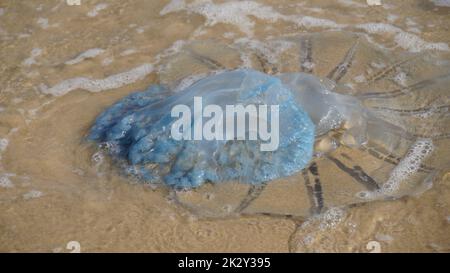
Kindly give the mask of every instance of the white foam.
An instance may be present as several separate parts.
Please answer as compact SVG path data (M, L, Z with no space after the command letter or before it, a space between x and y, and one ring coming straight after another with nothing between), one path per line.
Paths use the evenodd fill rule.
M320 220L319 229L323 230L333 228L335 227L343 221L346 215L346 213L342 208L336 207L332 207L325 212L319 216Z
M416 27L409 27L407 30L410 32L419 34L423 32L418 28Z
M316 7L306 7L302 6L302 9L305 10L310 11L308 12L319 13L323 13L324 11L324 9Z
M304 69L313 70L315 66L315 63L307 61L306 61L302 63L302 66Z
M302 243L306 245L306 246L311 245L314 243L315 239L316 239L314 234L309 234L305 235L302 239Z
M241 31L250 36L252 35L255 24L252 17L271 22L275 22L281 20L294 23L301 26L308 27L320 27L337 28L341 26L330 20L308 16L290 15L285 15L278 12L271 7L254 1L238 1L218 3L216 4L209 0L197 0L189 4L181 0L173 0L161 10L160 14L165 15L172 12L176 12L184 10L202 15L206 18L205 26L213 26L219 23L230 24L238 27Z
M221 23L234 25L244 33L251 37L253 33L255 25L254 18L256 18L271 23L282 21L290 22L302 27L309 28L314 28L319 27L333 29L342 29L350 26L344 24L340 24L328 19L297 15L288 15L282 14L271 7L256 1L228 1L220 3L214 3L210 0L197 0L187 3L183 0L172 0L161 10L160 14L165 15L174 12L185 11L202 15L206 19L205 26L212 26ZM399 28L389 24L381 23L368 23L355 26L370 33L382 34L389 33L394 34L394 39L397 45L412 52L418 52L429 49L436 50L449 51L449 46L445 43L434 43L425 41L413 33L406 32ZM351 5L360 4L350 0L340 0L340 3ZM388 18L391 22L397 19L397 15L389 15ZM369 1L368 5L376 5L381 1ZM420 29L412 28L411 32L420 32ZM383 7L389 8L389 5L384 4Z
M171 56L179 52L183 47L186 43L186 41L182 40L176 40L171 46L167 48L162 52L155 57L155 61L156 63L160 63L162 59L166 58L169 56ZM162 64L157 68L157 72L160 73L165 69L166 69L167 64Z
M387 18L388 22L392 23L396 21L399 17L398 15L392 14L388 14Z
M279 40L264 42L258 40L246 38L241 38L235 41L236 45L237 44L258 52L262 54L266 58L269 63L273 64L277 63L281 54L296 45L294 43L287 41Z
M32 190L27 193L23 194L23 198L26 200L32 199L34 198L38 198L44 195L43 194L41 191L33 190Z
M146 30L142 27L138 27L137 29L136 27L136 32L139 34L141 34Z
M235 37L236 35L236 33L232 32L227 32L223 34L223 37L229 39L231 39Z
M0 138L0 152L4 152L9 144L9 140L5 138Z
M65 62L66 65L72 65L77 64L88 58L93 58L103 53L104 51L103 49L97 48L92 48L94 49L89 49L82 53L81 53L75 57L75 58Z
M392 25L384 23L364 23L366 24L362 24L356 25L356 27L364 30L370 33L378 34L387 33L395 33L400 31L402 30Z
M436 6L449 7L450 7L450 0L431 0Z
M94 17L98 15L99 11L106 9L108 6L108 4L104 3L99 3L101 4L97 4L92 10L87 13L87 16L90 17Z
M135 82L144 79L148 75L153 72L153 64L144 64L128 71L112 75L102 79L95 79L84 77L79 77L66 80L50 88L48 88L41 84L41 91L45 94L50 94L56 96L61 96L66 94L71 91L78 89L86 90L92 92L100 92L100 91L118 88Z
M166 49L161 53L157 55L155 59L156 59L157 62L161 61L161 59L175 54L179 52L186 43L186 41L182 40L176 40L171 46Z
M354 77L353 80L357 83L361 83L366 82L366 77L362 74L359 75Z
M431 139L419 139L413 144L407 154L391 172L389 177L387 181L382 185L381 189L374 192L362 192L358 195L362 198L374 199L380 196L396 196L399 190L404 183L407 183L408 178L409 178L419 170L422 164L423 160L427 158L432 152L434 148L433 143Z
M155 56L155 61L152 63L146 63L139 66L128 71L112 75L102 79L94 79L86 77L78 77L65 80L52 87L49 87L41 83L39 86L40 91L45 94L50 94L56 96L61 96L66 94L73 90L80 89L86 90L92 92L98 92L118 88L135 82L143 79L155 70L154 64L159 64L162 59L175 54L179 52L186 42L182 40L177 40L169 47L159 54ZM102 65L109 65L113 60L113 58L107 58L103 60ZM162 69L162 65L157 65L158 72Z
M394 76L393 80L398 84L401 86L407 86L407 76L405 72L400 72Z
M440 43L435 43L427 42L415 35L410 33L404 32L399 32L395 37L395 39L394 39L399 46L412 52L419 52L425 50L433 50L448 51L450 50L448 44L442 42Z
M10 188L14 187L14 185L12 181L11 181L9 177L14 176L16 175L14 174L7 173L5 174L1 174L0 177L0 187L5 188Z
M37 24L43 29L47 29L49 27L48 20L47 18L41 18L43 17L39 18L38 17Z
M362 29L370 33L375 34L383 34L387 33L394 34L394 40L397 44L399 46L411 52L419 52L425 50L434 50L449 51L449 46L445 43L437 43L427 42L422 39L416 35L411 33L406 32L399 28L389 24L383 23L368 23L356 25L356 28Z
M114 60L114 58L112 57L108 57L102 60L102 66L107 66L111 64Z
M41 55L42 53L42 49L38 48L33 48L31 52L31 56L23 61L23 65L27 66L28 67L34 64L36 64L36 62L35 58Z
M318 18L309 16L300 17L293 15L295 16L288 16L289 20L288 21L296 22L298 25L303 26L308 28L317 27L334 28L338 29L344 27L345 27L345 25L341 25L331 20L327 19Z
M131 55L137 53L137 50L135 49L128 49L120 53L120 56L126 56Z
M205 29L201 26L199 27L192 33L191 38L192 39L198 38L199 37L207 33L206 29Z
M245 33L252 34L255 23L249 16L253 16L259 19L267 20L273 22L280 19L280 14L274 11L271 7L262 5L262 4L250 1L232 2L227 2L220 4L215 4L205 1L204 3L196 5L190 5L190 10L196 13L203 15L207 20L206 25L211 26L221 23L231 24L237 26Z
M103 163L104 160L104 156L102 152L100 151L95 153L94 153L91 158L93 162L94 163L96 164L94 165L99 165Z
M420 139L414 143L410 149L407 154L392 171L388 180L382 187L381 191L386 194L391 194L398 190L403 182L408 178L419 170L424 159L426 159L432 152L434 148L433 143L431 139Z
M366 1L369 6L378 6L382 5L381 0L366 0Z
M352 0L338 0L337 2L343 5L351 7L366 8L367 6L368 5L364 5L360 3L356 2Z
M160 15L165 15L169 13L181 11L186 8L186 4L184 0L172 0L160 11Z

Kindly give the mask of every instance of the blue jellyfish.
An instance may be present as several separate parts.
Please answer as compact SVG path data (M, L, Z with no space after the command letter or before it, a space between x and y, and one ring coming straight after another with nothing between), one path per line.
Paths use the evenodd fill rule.
M291 175L303 169L312 158L315 135L315 125L309 116L298 103L289 86L280 78L250 69L238 69L214 74L199 80L185 89L175 93L163 85L152 85L147 90L129 95L105 110L96 120L87 139L100 143L107 147L112 157L123 166L126 173L132 175L145 182L161 183L181 189L195 188L206 182L218 183L228 181L238 181L243 183L258 184ZM251 112L244 112L244 121L249 125L243 127L246 131L240 136L234 135L237 125L229 128L223 120L217 124L225 134L232 132L231 137L222 136L211 139L195 139L191 135L181 139L175 139L172 132L174 124L177 120L172 114L172 109L179 104L194 109L194 98L201 98L202 105L214 105L226 110L228 106L240 105L245 111L247 106L265 106L265 116L261 118L262 112L256 112L260 119L251 119ZM250 139L251 128L260 129L264 125L258 122L258 128L249 124L256 121L270 121L266 132L277 130L276 135L276 146L273 150L262 149L267 141L259 137ZM193 110L189 116L186 132L194 132L196 125ZM266 109L270 106L277 106L277 119Z

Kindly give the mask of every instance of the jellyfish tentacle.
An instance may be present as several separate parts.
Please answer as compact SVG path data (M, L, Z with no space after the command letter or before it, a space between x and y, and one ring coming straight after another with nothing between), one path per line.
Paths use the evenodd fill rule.
M369 155L370 155L376 158L393 165L398 165L401 159L401 157L399 157L392 153L386 153L382 151L382 150L378 148L372 143L371 146L363 146L362 149L367 151ZM428 173L435 171L435 169L428 166L422 163L418 171Z
M367 190L371 191L379 189L380 187L378 184L375 179L374 179L365 172L359 165L355 165L351 167L346 166L343 162L332 156L327 156L327 158L331 161L340 169L348 174L352 177L358 182L364 186Z
M300 66L301 70L305 73L313 73L313 58L312 49L313 45L312 41L309 37L305 38L304 37L300 39Z
M300 221L294 221L295 225L295 227L291 234L289 235L288 240L288 252L291 253L296 253L298 248L298 244L295 241L295 236L301 227L302 222Z
M262 54L256 53L255 54L255 55L264 73L267 73L269 71L268 64L268 60L261 55Z
M302 175L304 179L304 183L308 196L310 204L310 208L309 210L311 215L315 214L318 209L317 208L317 203L314 194L314 189L311 183L309 176L309 170L307 169L303 169L302 171Z
M332 70L331 70L327 76L327 78L332 80L337 83L344 77L350 68L353 63L354 57L359 44L359 38L358 38L347 52L341 62Z
M275 74L278 72L278 68L273 64L262 54L256 52L255 55L264 73L271 75Z
M414 57L403 60L398 61L393 63L386 67L368 76L367 81L367 83L374 83L386 77L392 72L403 65L418 59L419 56L414 56Z
M435 115L434 114L433 119L429 120L428 118L425 129L421 134L417 132L418 130L412 134L415 138L429 138L433 140L435 140L446 139L450 137L450 132L446 131L442 132L436 132L433 130L437 128L446 127L441 125L440 123L445 119L446 119L447 112L443 112L437 116Z
M267 184L265 182L264 184L258 185L253 185L250 187L246 196L235 210L235 212L239 213L241 212L251 205L251 203L257 199L261 194L264 190Z
M213 59L209 57L198 53L191 49L188 49L188 52L194 59L208 67L209 69L216 70L223 70L227 68L222 64L216 60Z
M383 149L375 143L389 143L397 145L400 141L405 140L409 142L413 142L417 140L417 138L430 138L430 135L421 135L408 131L377 116L368 109L365 109L368 111L364 111L367 127L365 131L367 143L359 146L360 149L368 152L368 154L393 165L397 165L401 162L401 157L395 155L394 151L390 151L384 152ZM418 170L422 172L432 172L434 169L422 164Z
M430 85L434 84L440 80L450 77L450 73L446 73L441 75L412 84L412 85L393 90L385 92L370 92L357 95L357 97L361 99L380 98L388 99L397 97L403 95L409 94L419 90Z
M450 107L450 105L442 105L438 106L428 106L419 108L411 109L404 109L392 108L380 106L371 107L371 109L373 109L379 111L387 111L399 113L401 115L417 115L424 114L428 113L432 111L437 114L441 113L445 113L449 111Z
M434 140L438 140L450 138L450 133L444 133L440 134L430 134L432 135L426 134L413 134L415 137L420 138L429 138Z
M247 214L244 212L239 215L244 216L251 216L249 217L258 216L263 216L270 217L274 219L280 219L291 220L295 222L293 223L300 223L303 219L303 218L298 216L287 213L287 214L280 213L266 212L257 212L249 214Z
M315 214L318 214L322 212L324 208L323 188L322 187L319 174L318 166L316 162L312 162L308 169L310 171L314 178L314 183L313 192L316 205L315 208Z

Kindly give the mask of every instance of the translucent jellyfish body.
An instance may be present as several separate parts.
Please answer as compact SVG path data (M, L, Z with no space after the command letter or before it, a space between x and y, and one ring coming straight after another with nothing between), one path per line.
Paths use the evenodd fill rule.
M347 32L326 32L265 40L238 39L227 45L211 41L200 41L188 43L177 53L162 61L158 71L160 85L155 85L146 91L132 94L105 111L97 120L90 133L90 138L103 144L127 173L136 174L146 181L158 181L172 185L181 185L192 190L172 190L170 195L173 201L199 216L210 217L222 217L237 214L258 214L303 217L322 212L327 208L420 193L427 189L443 174L449 170L450 158L448 153L450 128L448 87L450 83L450 58L446 52L407 53L384 48L361 35ZM218 161L199 160L187 157L184 161L192 163L182 167L183 171L174 175L170 168L183 153L177 145L163 141L150 153L145 152L145 144L133 157L130 138L114 139L126 132L138 137L138 130L131 128L153 128L155 134L167 134L168 119L162 119L162 108L170 114L169 106L176 102L192 103L196 85L206 83L234 73L240 80L250 75L259 81L245 86L261 86L261 82L275 82L266 92L269 96L256 102L289 106L296 108L285 116L280 112L280 132L285 138L293 137L291 143L296 149L283 149L283 144L274 158L264 156L250 141L226 143L217 150L216 144L196 143L186 145L193 149L192 155L212 159L212 150L227 154L231 152L227 145L238 147L242 154L241 161L229 157L224 165ZM251 102L260 96L240 83L236 96L215 96L204 88L202 96L219 105ZM146 160L168 161L172 164L139 164ZM240 166L229 173L222 168L231 163ZM180 179L189 176L183 169L190 169L192 178ZM233 85L232 81L226 80L219 85ZM158 122L148 116L143 112L152 113ZM275 93L286 96L287 100L276 97ZM141 136L154 134L144 130ZM139 157L149 154L150 159ZM217 86L208 90L220 90ZM200 151L208 155L196 155ZM208 181L228 183L204 183ZM151 105L157 106L153 113Z
M168 185L183 189L197 187L207 182L238 181L251 184L258 184L293 174L304 168L312 157L314 140L314 125L307 114L296 102L290 89L285 86L280 79L249 69L243 69L219 73L200 80L175 94L167 95L170 91L159 85L152 86L146 91L132 94L118 102L99 116L88 138L106 144L115 158L121 161L128 173L136 175L140 179L153 183L163 182ZM221 126L220 132L227 134L233 131L231 137L218 136L211 139L196 138L192 136L196 130L203 134L203 127L198 128L192 117L188 124L189 137L184 139L174 139L172 131L173 126L177 119L172 116L172 110L176 106L189 106L189 118L201 109L195 109L194 98L201 98L201 107L205 106L205 111L212 105L226 109L230 106L254 107L264 105L255 113L244 112L247 125L242 128L247 130L240 138L237 134L237 126L228 127L222 116L216 127ZM276 138L276 148L269 150L261 149L265 142L260 138L249 139L252 122L251 114L263 121L271 121L268 125ZM268 110L269 106L277 106L276 120L273 112ZM219 113L210 114L210 121ZM256 129L261 129L264 124L258 123Z

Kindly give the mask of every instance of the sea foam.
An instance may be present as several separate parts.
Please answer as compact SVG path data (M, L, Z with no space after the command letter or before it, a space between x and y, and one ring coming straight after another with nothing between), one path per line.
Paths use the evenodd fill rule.
M206 17L206 26L213 26L219 23L222 23L234 25L247 35L252 36L255 24L251 17L272 22L280 20L293 23L307 28L316 27L338 28L342 26L331 20L308 16L290 15L282 14L270 7L254 1L239 1L227 2L216 4L208 0L198 0L188 4L184 1L180 0L173 0L161 10L160 14L165 15L169 13L182 11L185 10L192 13L196 13Z
M81 53L74 58L70 60L65 62L66 65L72 65L77 64L81 62L86 59L93 58L103 53L104 51L103 49L97 48L92 48L94 49L89 49L84 52Z
M99 92L105 90L113 89L121 87L143 79L148 75L153 72L153 64L144 64L128 71L112 75L102 79L94 79L85 77L81 77L73 78L66 80L54 86L49 88L41 84L41 92L46 94L50 94L56 96L61 96L66 94L71 91L78 89L83 89L92 92Z

